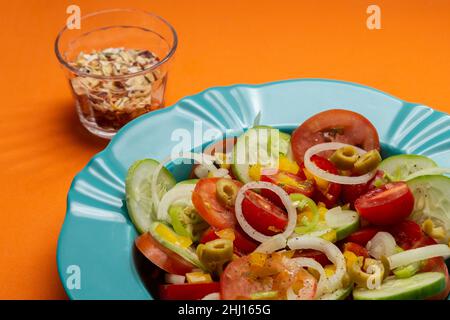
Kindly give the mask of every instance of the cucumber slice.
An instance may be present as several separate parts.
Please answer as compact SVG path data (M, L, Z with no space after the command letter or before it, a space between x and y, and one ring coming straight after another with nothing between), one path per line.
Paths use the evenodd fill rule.
M399 279L392 276L385 279L379 289L370 290L365 288L356 288L353 292L353 298L356 300L422 300L440 293L446 287L446 280L444 274L439 272L426 272L417 274L409 278L403 279Z
M450 178L442 175L432 175L428 176L421 176L408 181L407 184L414 196L415 202L414 209L409 218L420 224L425 220L429 218L433 221L435 225L443 227L446 233L446 238L441 240L445 243L449 242L450 234Z
M262 128L269 129L273 129L278 130L279 136L279 153L283 155L287 155L288 151L290 147L291 135L287 133L280 131L277 129L270 126L267 126L262 125L258 126L254 126L253 128L255 129Z
M152 175L159 163L158 161L151 159L138 160L129 168L125 183L126 197L126 203L129 215L137 230L141 233L147 232L156 214L153 204L151 192L151 185ZM176 181L170 172L165 167L160 171L157 183L159 196L161 196L175 185Z
M396 155L387 158L381 162L378 168L387 174L390 179L394 181L401 181L406 179L410 175L421 170L437 167L437 164L431 159L427 157L419 155Z
M355 212L356 214L351 215L352 219L349 223L343 226L336 228L336 237L337 241L341 240L345 238L354 232L358 230L360 226L360 221L359 216L360 215Z
M352 291L353 287L353 285L351 285L346 288L342 288L335 291L331 293L327 294L324 295L319 298L319 300L344 300L349 296Z
M194 265L201 269L206 270L206 269L200 261L195 251L190 247L184 247L176 243L175 239L179 237L172 228L163 223L159 222L153 222L150 226L149 231L153 238L157 240L160 244L179 255ZM163 232L160 231L163 230Z
M244 183L252 181L249 175L249 171L250 165L260 164L264 167L274 167L278 159L280 151L280 145L283 144L279 130L266 126L259 126L250 129L238 138L233 149L233 163L231 168L234 175L237 179Z

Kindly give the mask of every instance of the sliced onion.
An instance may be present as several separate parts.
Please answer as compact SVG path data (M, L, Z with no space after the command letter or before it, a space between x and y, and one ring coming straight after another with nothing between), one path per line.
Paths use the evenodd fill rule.
M181 275L171 274L165 274L165 282L171 284L181 284L185 283L186 277Z
M220 178L224 178L228 176L229 176L229 171L227 169L223 168L220 168L212 174L214 175L212 176Z
M401 252L388 257L389 265L391 270L401 266L408 265L408 264L436 257L446 257L450 256L450 249L447 245L443 244L436 244L433 245L422 247Z
M354 177L342 176L330 173L317 167L314 162L311 161L311 157L314 155L324 151L335 150L348 146L354 147L359 155L363 155L368 152L364 150L355 146L350 145L342 143L334 142L324 143L315 145L308 149L305 153L304 158L304 162L305 166L309 172L315 176L334 183L350 185L367 183L368 181L372 179L376 172L376 170L363 175Z
M260 244L255 250L255 252L270 254L274 252L285 248L287 244L287 238L282 235L279 234L272 237L266 241Z
M166 193L164 194L158 207L157 214L157 219L163 221L171 222L170 216L168 215L168 211L171 205L175 202L182 201L188 204L192 204L191 197L192 199L192 193L195 188L195 184L180 184L171 189Z
M405 178L405 181L408 181L420 176L429 175L436 175L449 174L450 172L450 168L443 168L436 167L432 168L428 168L417 171L411 174Z
M221 300L221 297L219 292L213 292L215 293L211 293L202 298L201 300Z
M321 296L326 289L328 285L327 281L328 282L326 274L324 269L320 263L319 263L315 260L311 258L300 257L298 258L294 258L289 260L289 263L293 263L300 267L309 268L311 268L315 270L319 273L320 277L317 286L317 290L315 295L315 299Z
M160 200L157 191L157 182L159 174L162 169L166 164L175 159L171 157L167 157L156 167L153 173L152 177L151 186L152 200L155 212L159 211L158 210ZM179 157L181 159L191 159L201 164L206 164L212 171L212 166L217 170L213 164L213 157L209 155L196 153L187 152L183 152Z
M209 172L209 170L207 166L201 165L195 166L194 173L196 177L201 179L202 178L206 178L208 176Z
M332 228L339 228L350 224L356 221L357 217L358 217L358 213L352 210L342 210L342 208L338 206L333 208L329 210L325 213L325 218L326 224Z
M333 291L337 289L341 286L342 280L346 273L346 266L344 257L342 253L337 246L332 243L321 238L309 236L310 235L305 235L297 237L288 240L288 247L293 250L306 249L312 249L317 250L323 252L332 263L336 266L336 270L334 274L327 278L327 286L323 289L323 293L328 293Z
M261 233L256 230L248 223L243 214L242 209L242 203L245 197L246 191L253 189L266 189L272 191L279 196L282 202L286 208L288 213L288 222L286 228L283 233L279 234L286 238L288 238L293 232L297 222L297 214L296 209L293 205L290 199L288 194L281 188L271 183L259 181L260 182L250 182L244 185L239 191L236 198L235 207L236 217L239 224L246 233L252 238L260 242L264 242L272 238L271 236L267 236Z
M392 255L396 252L396 242L394 238L390 233L386 232L379 232L367 243L366 248L371 256L379 260L382 256L388 257Z

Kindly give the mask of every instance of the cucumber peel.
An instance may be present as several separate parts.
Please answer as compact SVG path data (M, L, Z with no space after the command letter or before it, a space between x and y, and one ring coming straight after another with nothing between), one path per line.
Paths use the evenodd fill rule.
M194 265L203 270L207 270L203 264L200 261L195 251L190 247L185 248L170 240L177 237L177 235L174 230L170 227L160 222L153 222L150 227L149 231L153 238L157 240L160 244L177 254ZM166 236L162 236L158 229L161 226L163 226L166 233L170 233Z
M148 231L153 220L156 214L152 199L151 184L152 177L154 170L158 167L159 163L158 161L151 159L138 160L129 168L125 183L126 197L126 203L129 215L138 232L143 233ZM174 186L176 182L172 174L164 166L159 174L157 182L158 190L159 197Z
M433 296L441 292L446 287L446 279L444 274L439 272L427 272L423 273L420 273L408 278L400 279L392 276L385 279L380 288L371 290L364 288L355 288L353 291L353 298L356 300L422 300Z
M412 174L422 170L437 167L437 164L431 159L427 157L419 155L413 155L403 154L389 157L383 160L380 164L378 168L384 172L391 181L403 181Z
M353 285L351 285L345 288L341 288L331 293L327 294L324 295L320 297L320 300L344 300L351 294L353 287Z

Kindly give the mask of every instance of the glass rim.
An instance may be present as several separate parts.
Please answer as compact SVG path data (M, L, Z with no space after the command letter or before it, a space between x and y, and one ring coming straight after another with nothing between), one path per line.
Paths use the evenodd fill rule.
M67 24L59 31L54 44L54 50L57 58L60 64L79 76L107 80L126 79L146 74L151 71L156 69L172 58L178 46L178 37L175 29L167 20L156 14L139 9L129 8L116 8L114 9L109 9L91 12L81 17L81 20L96 16L102 14L116 12L130 12L141 13L157 19L169 28L173 36L173 43L169 51L164 58L146 69L136 72L123 75L107 76L90 74L82 71L74 67L62 56L60 48L60 41L62 36L68 29ZM113 26L101 27L96 30L101 30Z

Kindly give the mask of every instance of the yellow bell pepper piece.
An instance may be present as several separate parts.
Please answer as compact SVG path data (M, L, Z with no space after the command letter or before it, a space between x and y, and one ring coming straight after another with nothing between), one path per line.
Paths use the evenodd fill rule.
M324 268L325 273L328 277L332 276L335 272L336 271L336 267L333 263L332 265L326 265Z
M283 155L280 155L279 158L279 162L278 169L281 171L283 171L294 174L297 174L299 170L300 169L298 165L295 161L291 161L290 159Z
M175 233L172 229L165 225L161 223L155 228L156 233L162 238L171 243L175 245L179 246L183 248L187 248L191 246L192 242L192 240L188 237L182 236Z
M205 283L209 283L213 282L210 274L209 273L197 272L190 272L192 273L187 273L186 276L187 282L192 284Z
M334 242L338 239L337 238L336 230L332 230L320 236L321 238L330 242Z
M249 255L249 260L251 265L253 266L262 267L265 265L267 258L267 254L258 252L254 252Z
M322 206L318 206L319 220L321 221L325 221L325 215L328 210L326 207Z
M261 170L262 168L260 164L254 164L256 165L251 165L249 169L249 177L254 181L259 181L261 178Z
M217 236L222 239L234 241L235 239L235 235L234 230L230 228L228 228L215 232Z
M311 173L305 168L304 170L305 176L306 176L308 180L314 180L319 190L324 191L326 191L327 190L329 186L329 182L328 181L321 178L315 176Z

